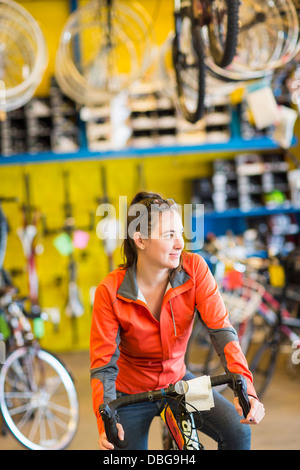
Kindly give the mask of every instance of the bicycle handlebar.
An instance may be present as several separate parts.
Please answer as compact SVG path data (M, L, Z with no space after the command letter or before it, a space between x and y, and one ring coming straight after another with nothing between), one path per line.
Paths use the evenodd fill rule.
M127 447L129 443L127 439L121 440L119 439L117 425L118 420L117 409L129 405L143 402L160 400L166 397L175 397L185 394L183 393L178 393L176 385L171 384L170 386L164 389L123 396L112 401L108 404L103 404L99 406L99 411L104 423L107 440L121 449ZM212 387L227 384L233 389L234 393L239 399L240 404L243 410L244 417L246 418L250 410L250 405L247 393L246 382L245 378L239 374L234 374L229 373L210 377Z

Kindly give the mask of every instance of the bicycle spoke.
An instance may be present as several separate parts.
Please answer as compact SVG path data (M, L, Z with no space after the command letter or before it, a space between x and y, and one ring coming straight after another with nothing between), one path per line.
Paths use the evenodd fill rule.
M23 384L27 386L28 384L28 379L25 373L24 372L19 360L18 361L14 361L16 362L12 365L12 370L15 374L15 376L19 379L17 380L21 380Z
M45 389L49 395L49 396L53 396L59 388L61 385L61 381L58 375L55 377L50 377L46 379L45 385Z
M47 414L49 414L49 420L56 424L62 429L66 430L68 427L68 423L59 418L57 415L52 413L48 410L47 409Z
M34 408L32 407L30 403L23 405L15 407L16 408L10 408L9 411L10 415L13 416L17 415L18 414L25 412L29 412L29 411L33 412Z
M69 408L50 401L48 403L48 407L52 409L68 416L72 415L71 414L71 410Z
M35 414L32 426L30 432L28 436L28 439L33 442L35 441L35 437L40 427L41 417L40 418L41 410L37 408L37 412Z

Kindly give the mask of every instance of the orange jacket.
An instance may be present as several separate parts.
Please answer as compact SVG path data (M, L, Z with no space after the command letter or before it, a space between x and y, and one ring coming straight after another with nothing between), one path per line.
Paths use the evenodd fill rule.
M216 283L204 259L197 254L185 253L183 257L183 270L176 274L165 294L161 309L160 322L154 318L140 295L136 280L135 266L128 269L117 269L109 274L99 285L96 290L93 312L90 341L91 379L93 405L100 434L104 429L98 408L101 403L108 403L116 397L116 390L129 394L163 388L181 379L186 371L184 360L188 340L192 330L196 308L203 324L207 327L214 345L221 358L224 368L232 372L243 374L247 381L249 395L256 396L252 381L252 376L240 347L236 333L229 321L228 314L218 290Z

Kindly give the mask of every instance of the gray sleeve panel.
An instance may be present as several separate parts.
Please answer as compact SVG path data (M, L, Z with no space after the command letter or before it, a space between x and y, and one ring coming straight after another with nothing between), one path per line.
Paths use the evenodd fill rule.
M236 341L239 342L238 336L236 330L232 327L227 327L216 329L208 328L206 324L202 321L201 315L199 311L197 311L198 316L202 324L207 330L209 334L212 343L221 361L223 367L227 370L227 363L224 351L226 345L232 341Z
M225 347L229 342L234 341L239 341L237 334L234 328L225 327L227 328L216 329L212 329L208 328L209 335L218 355L220 356L223 352Z
M110 362L106 365L102 367L96 368L90 370L90 380L95 378L101 381L103 386L104 394L104 403L108 403L116 398L116 393L115 382L119 371L117 363L120 353L119 347L120 341L120 328L119 328L116 339L116 344L117 346L115 351L111 358Z
M209 335L213 345L220 359L221 363L225 370L228 371L227 362L224 351L226 345L232 341L239 341L237 334L234 328L230 328L226 327L221 329L212 329L208 328Z

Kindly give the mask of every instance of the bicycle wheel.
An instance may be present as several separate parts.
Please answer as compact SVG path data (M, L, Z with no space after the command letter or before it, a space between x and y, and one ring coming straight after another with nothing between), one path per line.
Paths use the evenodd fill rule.
M250 370L253 375L253 382L259 399L263 396L273 376L275 370L279 349L279 345L277 341L265 341L259 348L255 354L250 364Z
M203 6L203 0L194 0L193 4L194 10L194 14L197 19L203 34L206 38L207 50L207 55L210 55L217 66L221 67L226 67L231 64L236 52L239 28L239 0L206 0L207 9L206 14L202 12Z
M48 54L46 41L43 33L39 25L27 10L16 2L11 0L0 0L0 29L1 33L0 40L1 87L0 94L0 110L6 112L19 108L28 102L34 94L43 77L48 61Z
M60 450L66 448L73 438L77 429L79 412L76 389L69 374L61 362L48 352L31 346L17 349L8 356L0 372L0 404L3 417L9 429L20 443L31 450Z
M275 69L285 66L289 62L295 57L299 50L299 23L295 6L292 0L275 0L272 2L260 2L257 0L245 0L240 3L239 14L239 30L237 48L236 54L230 66L226 68L219 67L214 61L212 57L208 55L205 62L211 73L226 80L240 81L261 78L272 74Z
M176 82L180 109L185 119L191 123L195 123L203 116L204 112L205 82L204 55L204 51L201 33L201 29L194 20L191 8L183 8L176 16L175 35L172 46L173 65L175 70Z
M236 53L237 42L238 38L239 4L239 0L211 0L211 16L212 20L208 27L210 50L215 63L221 67L225 67L230 65Z
M127 90L152 64L154 57L154 30L151 18L145 8L137 2L98 0L92 0L85 5L78 7L69 17L62 32L58 49L56 54L55 73L58 84L65 94L80 105L93 106L102 105L106 103L123 90Z

